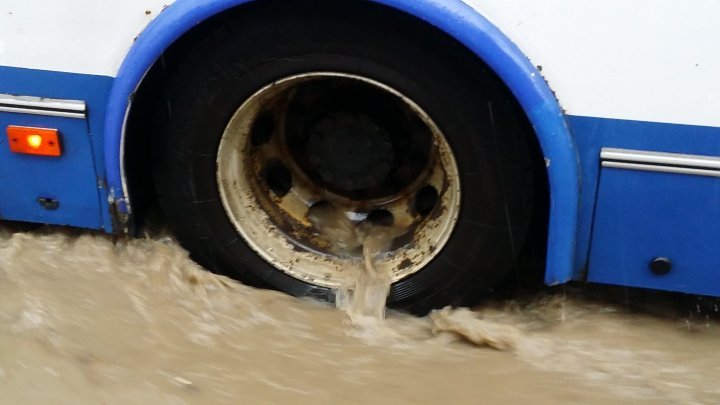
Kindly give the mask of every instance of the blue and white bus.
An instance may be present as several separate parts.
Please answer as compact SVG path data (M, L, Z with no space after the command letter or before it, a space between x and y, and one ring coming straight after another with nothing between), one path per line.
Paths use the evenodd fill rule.
M129 233L143 218L143 207L157 201L178 239L202 265L252 284L278 289L294 295L332 299L334 290L348 282L348 264L358 256L358 242L334 236L317 218L322 211L345 218L333 226L362 229L365 223L395 229L394 239L377 265L393 274L389 304L419 312L442 305L468 303L494 288L513 267L527 243L542 239L546 258L545 283L554 285L574 280L720 296L720 29L720 2L709 0L584 0L220 0L36 1L4 0L0 6L0 163L0 219L82 227L113 233Z

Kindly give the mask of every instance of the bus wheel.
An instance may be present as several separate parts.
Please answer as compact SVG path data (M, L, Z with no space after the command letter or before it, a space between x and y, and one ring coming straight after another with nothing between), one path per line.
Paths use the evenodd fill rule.
M368 223L393 228L392 241L376 261L379 269L388 273L393 282L387 303L419 313L448 304L468 304L494 288L512 266L529 225L533 189L526 138L531 135L529 125L513 97L496 76L458 43L420 22L377 5L363 2L327 2L323 7L290 9L260 3L208 33L173 67L157 112L157 161L154 170L160 202L172 228L197 261L213 271L227 274L249 284L274 288L298 296L311 296L333 301L336 290L352 283L363 243L350 236Z

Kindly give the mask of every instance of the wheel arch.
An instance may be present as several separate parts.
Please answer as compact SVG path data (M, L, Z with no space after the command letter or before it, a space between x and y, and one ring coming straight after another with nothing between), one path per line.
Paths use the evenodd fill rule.
M575 271L575 249L578 214L580 177L577 151L558 101L543 77L519 48L493 24L468 5L459 0L369 0L399 10L434 26L464 45L494 70L512 92L524 110L534 130L545 158L550 189L550 200L545 283L557 284L571 280ZM104 131L104 150L110 203L119 214L126 216L130 211L124 164L124 152L125 130L133 96L143 83L146 75L165 51L200 23L243 4L261 0L205 0L199 3L188 0L177 0L152 21L137 38L120 67L109 96Z

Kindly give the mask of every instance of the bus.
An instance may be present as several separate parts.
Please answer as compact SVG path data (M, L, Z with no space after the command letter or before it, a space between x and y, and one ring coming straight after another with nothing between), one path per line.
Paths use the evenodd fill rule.
M530 244L541 244L545 284L556 285L575 280L720 297L720 59L720 2L709 0L584 0L162 0L94 1L4 0L0 9L0 155L0 219L80 227L112 233L131 233L142 223L146 206L158 204L175 236L201 265L249 284L330 301L349 280L369 229L384 228L392 234L376 264L392 278L388 305L419 312L447 305L469 304L498 286Z

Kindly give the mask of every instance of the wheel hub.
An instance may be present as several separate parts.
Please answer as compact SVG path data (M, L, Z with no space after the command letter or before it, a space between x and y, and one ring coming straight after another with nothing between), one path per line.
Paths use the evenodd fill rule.
M390 137L385 130L370 118L362 114L342 112L330 114L323 118L311 129L307 145L310 164L326 184L340 191L351 192L377 187L387 178L394 164L394 147Z

